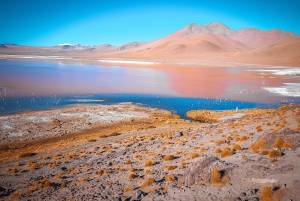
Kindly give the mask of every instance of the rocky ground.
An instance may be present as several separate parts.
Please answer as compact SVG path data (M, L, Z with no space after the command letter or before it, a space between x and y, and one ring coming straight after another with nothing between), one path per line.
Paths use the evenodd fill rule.
M0 199L5 200L204 200L241 200L246 201L265 200L300 200L300 105L292 104L281 106L277 109L259 109L219 112L205 111L190 111L188 116L201 122L192 122L183 120L165 111L128 105L126 110L120 106L121 113L140 112L143 118L137 118L132 116L128 119L121 119L109 124L95 117L99 121L89 124L91 117L83 116L73 121L83 120L80 124L87 121L87 127L74 131L63 126L68 122L65 116L53 115L53 111L46 111L45 114L50 115L53 128L45 141L41 135L43 132L36 129L37 135L33 135L25 142L17 142L22 138L14 138L14 143L7 139L9 135L2 137L10 143L2 144L0 158ZM28 131L25 122L21 129ZM62 110L74 110L66 107L59 112L65 114ZM17 117L13 115L6 118L13 119ZM56 127L57 119L61 127ZM86 112L83 106L81 112ZM94 115L99 114L100 110Z

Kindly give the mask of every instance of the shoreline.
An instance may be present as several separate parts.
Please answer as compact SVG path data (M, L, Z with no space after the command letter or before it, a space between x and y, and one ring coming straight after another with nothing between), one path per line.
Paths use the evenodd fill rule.
M109 112L117 110L123 113L138 112L148 114L147 118L138 118L119 121L103 127L99 124L92 128L51 140L44 138L44 142L33 141L23 146L19 144L13 144L5 150L0 150L1 162L0 162L1 194L2 198L18 200L31 199L49 199L54 197L59 200L68 199L79 200L86 199L90 200L94 199L103 200L109 199L130 200L176 200L180 199L191 200L235 200L242 195L244 200L261 197L261 188L275 186L271 193L283 200L291 199L296 201L299 195L300 180L296 180L300 167L300 162L296 159L300 153L300 105L292 104L279 106L275 109L258 109L222 111L191 111L191 116L198 120L202 116L207 119L201 119L212 123L204 123L185 121L167 111L131 105L119 106L114 110L110 108ZM92 112L94 108L90 106L65 108L64 114L68 110L74 114L74 110L84 110ZM216 168L221 174L219 183L212 179L212 171ZM257 147L262 140L266 142L261 147ZM279 138L284 141L279 144L277 142ZM66 120L62 120L61 129Z

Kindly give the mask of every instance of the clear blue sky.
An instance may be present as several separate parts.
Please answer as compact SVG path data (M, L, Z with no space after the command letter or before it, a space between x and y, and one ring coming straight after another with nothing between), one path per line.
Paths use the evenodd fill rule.
M142 41L149 42L178 30L191 23L204 24L214 21L221 22L233 29L250 27L254 27L266 30L274 28L278 28L300 34L300 0L172 0L168 1L160 0L0 0L0 43L13 43L25 45L42 46L53 46L60 43L65 43L93 45L97 45L107 43L114 45L120 45L132 41Z

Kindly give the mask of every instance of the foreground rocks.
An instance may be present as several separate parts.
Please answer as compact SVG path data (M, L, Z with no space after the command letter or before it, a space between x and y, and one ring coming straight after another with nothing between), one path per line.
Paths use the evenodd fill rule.
M1 152L2 160L0 167L1 174L0 195L1 199L26 200L153 200L252 200L263 200L267 198L274 200L299 200L300 176L300 105L288 105L275 109L238 111L241 115L230 113L230 118L222 118L227 116L220 114L208 117L215 119L223 117L213 124L206 124L181 120L169 114L157 112L157 117L147 119L148 123L133 124L138 120L128 122L122 125L123 131L118 135L104 137L92 129L88 133L89 138L76 141L74 145L69 137L53 143L54 149L48 148L44 150L35 145L29 145L13 149L7 148ZM21 158L8 158L9 153L14 154L18 149L30 154ZM80 139L84 131L75 137ZM108 129L100 126L99 130Z

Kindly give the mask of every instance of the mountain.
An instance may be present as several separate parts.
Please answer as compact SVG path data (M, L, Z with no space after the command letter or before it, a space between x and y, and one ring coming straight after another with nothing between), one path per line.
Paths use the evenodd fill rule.
M247 28L245 29L241 29L233 32L228 36L231 38L247 45L253 48L257 48L269 45L274 44L284 39L291 38L298 38L299 36L292 32L288 32L278 29L274 29L266 31L261 30L253 28Z
M229 62L252 63L288 65L293 65L300 66L300 37L296 34L278 29L262 30L255 28L247 28L234 30L221 23L215 22L203 25L192 23L173 33L148 43L135 41L119 46L114 46L109 44L105 44L94 46L87 46L67 44L60 44L54 47L35 47L11 45L3 44L0 49L0 54L15 54L50 55L54 55L58 56L63 55L85 58L96 59L102 58L145 59L176 62L180 61L185 62L199 63L214 62Z
M252 48L257 48L272 44L273 44L287 38L296 38L300 36L292 32L288 32L278 29L274 29L266 31L254 28L248 28L236 30L233 30L225 25L221 23L216 22L212 22L205 25L200 25L193 23L183 28L178 31L167 36L162 39L169 40L178 38L199 33L207 33L221 35L226 36L232 39L242 43Z

